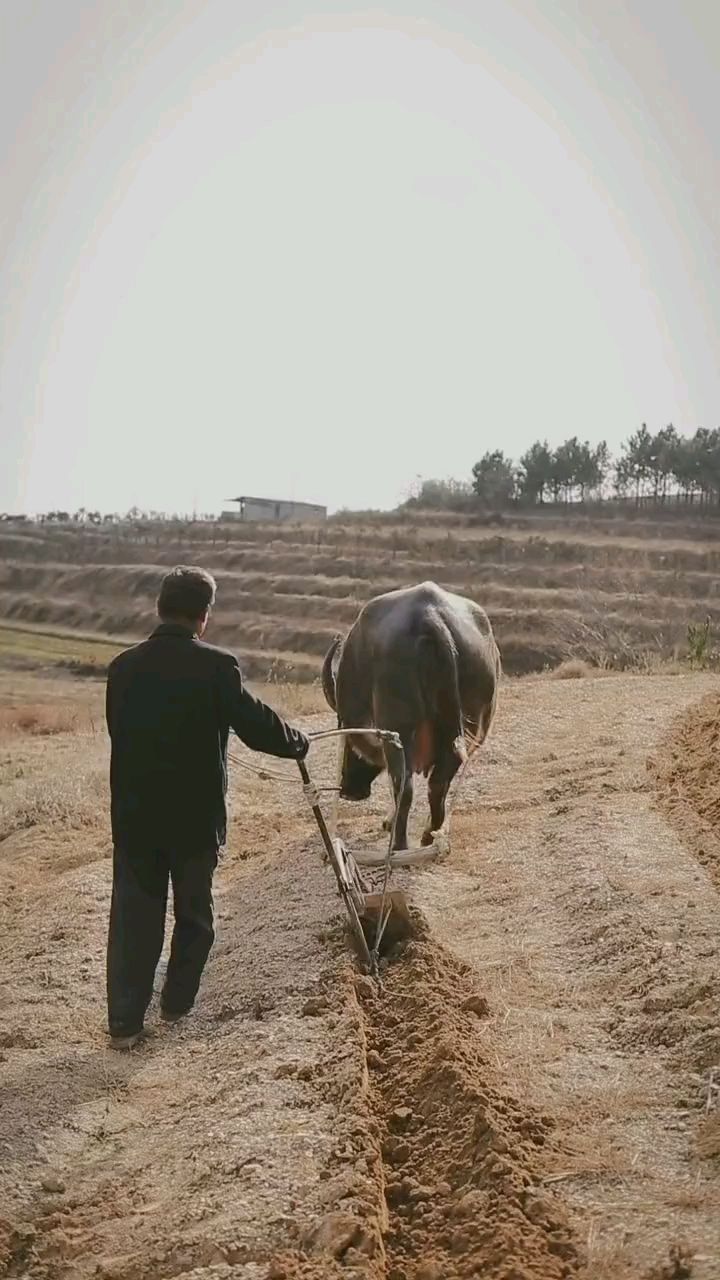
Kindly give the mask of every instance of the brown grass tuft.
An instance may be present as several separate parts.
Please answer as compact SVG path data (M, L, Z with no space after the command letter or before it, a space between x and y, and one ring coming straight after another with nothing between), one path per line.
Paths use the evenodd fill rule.
M551 671L551 678L558 680L568 680L581 679L598 674L598 669L591 666L591 664L582 659L567 659Z
M74 733L78 728L78 715L71 707L38 704L21 707L0 707L0 734L19 734L36 737L48 737L68 733Z

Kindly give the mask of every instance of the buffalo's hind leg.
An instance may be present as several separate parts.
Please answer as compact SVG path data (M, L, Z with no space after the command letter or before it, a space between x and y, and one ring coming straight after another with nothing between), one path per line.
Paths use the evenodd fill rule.
M449 788L456 774L466 758L464 743L456 741L451 747L442 749L437 756L429 777L428 790L430 813L429 819L421 838L421 845L427 846L433 843L434 836L444 830L446 819L446 804Z

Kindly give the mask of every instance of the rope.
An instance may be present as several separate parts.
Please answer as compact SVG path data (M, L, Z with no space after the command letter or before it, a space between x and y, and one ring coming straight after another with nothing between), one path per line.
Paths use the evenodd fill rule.
M263 781L270 781L281 782L296 786L297 780L295 776L283 772L255 766L240 757L228 751L228 761ZM318 793L333 793L339 791L339 787L323 784L315 786Z
M318 807L320 800L319 790L313 782L304 783L302 788L304 796L311 808Z
M228 751L228 758L233 764L263 781L274 781L296 785L297 780L295 775L261 766L256 766L239 756ZM329 826L332 836L337 834L338 805L343 758L343 746L339 743L336 785L314 785L313 796L331 792L334 796ZM473 755L480 744L476 741L454 779L446 800L445 826L449 827L452 811L466 771ZM359 730L333 730L309 735L313 741L335 737L343 738L350 734ZM446 830L436 833L434 843L439 846L438 851L440 857L449 851L449 836ZM385 739L394 745L397 735L388 732ZM380 734L384 731L371 731Z
M240 757L228 752L228 758L233 764L265 781L280 781L295 784L296 780L294 777L287 773L252 765Z
M339 813L339 799L341 787L344 749L342 739L338 743L338 747L336 769L336 791L331 808L330 819L330 831L334 841L337 837L337 832Z
M380 741L389 743L397 746L401 745L398 734L393 731L375 729L371 727L357 729L340 729L310 732L307 736L312 743L333 738L343 738L359 733L367 733L377 737ZM295 784L296 780L295 775L261 766L256 766L240 756L228 752L228 758L232 763L265 781L277 781ZM324 791L341 790L338 784L337 788L328 786L319 788ZM340 751L340 764L337 782L339 784L342 764L342 755Z
M402 746L399 734L395 731L378 729L371 726L360 726L360 727L318 731L312 731L307 735L312 742L337 737L342 738L356 735L369 734L384 742L389 742L398 747Z

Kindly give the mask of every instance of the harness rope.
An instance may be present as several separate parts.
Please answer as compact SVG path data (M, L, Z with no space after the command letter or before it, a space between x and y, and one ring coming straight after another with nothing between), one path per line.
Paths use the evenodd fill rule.
M452 781L446 799L444 828L434 834L433 846L437 856L444 856L449 850L449 826L456 799L471 759L480 743L475 739L462 765ZM304 786L303 791L311 806L324 794L333 795L328 826L333 839L337 838L340 784L342 771L343 747L340 740L338 752L336 785L312 783L309 793ZM246 758L228 751L228 758L233 764L262 781L286 783L295 786L299 780L295 775L279 770L254 765ZM386 859L379 849L377 858L373 860L372 851L348 849L365 866L384 867ZM342 739L361 730L329 730L312 732L307 735L311 743L336 737ZM429 846L416 846L402 852L405 857L415 855L415 861L424 854L427 858ZM393 816L393 828L397 819L397 804ZM364 728L362 732L382 732Z
M228 758L231 763L262 781L273 781L297 786L299 780L295 774L254 765L246 758L228 751ZM328 825L334 838L337 834L340 785L342 770L342 741L338 749L337 777L335 786L326 783L314 784L312 794L333 794L330 821ZM457 795L471 760L480 744L476 738L462 765L453 779L447 794L445 809L445 826L449 827L451 817ZM360 729L311 732L307 735L311 742L337 737L343 738L351 733L358 733ZM438 853L447 853L445 833L442 831L435 834L434 844L439 845ZM420 846L404 852L409 853L416 853L428 847ZM374 731L366 728L361 732L369 733Z

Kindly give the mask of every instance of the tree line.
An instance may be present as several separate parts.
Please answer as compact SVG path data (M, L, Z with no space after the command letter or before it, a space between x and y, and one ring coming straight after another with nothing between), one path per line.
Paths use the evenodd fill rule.
M610 498L651 503L684 502L701 506L720 505L720 429L699 428L692 436L682 436L671 424L653 434L645 423L624 443L618 456L613 458L605 441L593 445L574 436L552 449L546 440L533 443L516 463L500 450L487 451L473 467L471 480L425 480L405 505L465 510L476 505L501 507L516 503L532 505L594 501Z
M142 510L135 505L125 515L115 512L103 513L98 510L92 510L82 507L74 512L58 509L42 513L36 517L40 524L66 524L92 526L122 525L141 523L187 523L210 522L218 519L215 515L207 513L182 514L178 513L170 514L155 510Z

